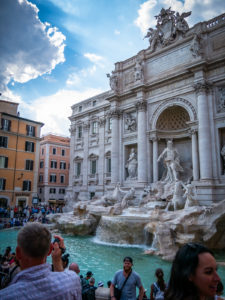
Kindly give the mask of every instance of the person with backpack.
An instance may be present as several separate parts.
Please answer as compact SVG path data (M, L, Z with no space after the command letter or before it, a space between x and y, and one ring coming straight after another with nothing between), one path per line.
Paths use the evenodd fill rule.
M162 269L161 268L157 268L155 272L155 275L157 279L158 280L151 285L150 300L164 300L164 294L166 287L166 285L164 279L164 274Z

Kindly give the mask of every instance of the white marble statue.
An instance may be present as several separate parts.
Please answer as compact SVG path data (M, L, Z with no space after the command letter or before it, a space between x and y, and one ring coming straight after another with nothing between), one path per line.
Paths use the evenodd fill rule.
M129 200L133 200L135 197L135 189L132 187L125 195L122 200L121 204L121 208L123 209L128 207L128 204Z
M186 199L185 208L191 207L193 206L197 206L198 204L197 200L196 199L196 192L194 192L194 186L191 184L187 184L185 187L186 192L185 193Z
M134 77L135 81L142 80L143 76L143 67L142 62L140 58L137 58L136 63L134 69Z
M129 158L128 158L126 166L128 171L128 179L135 179L137 176L137 156L134 148L132 148L130 154Z
M118 87L118 78L114 71L113 70L111 76L110 74L106 74L110 81L110 86L113 91L117 91Z
M192 52L192 56L196 58L197 57L201 56L202 53L201 48L200 39L197 34L195 34L190 46L190 51Z
M179 153L177 151L173 146L173 144L171 140L170 139L167 143L167 146L157 159L158 163L163 157L167 168L167 174L164 180L162 181L167 182L174 182L178 180L178 174L179 172L183 172L183 168L180 165L179 157Z
M170 210L170 209L172 206L174 210L183 209L185 205L185 199L184 195L186 190L186 188L182 181L178 180L177 179L174 185L174 190L173 197L169 203L166 209L166 210Z
M128 114L126 114L125 117L125 129L131 132L136 131L137 125L136 119L135 116L134 116L130 113Z

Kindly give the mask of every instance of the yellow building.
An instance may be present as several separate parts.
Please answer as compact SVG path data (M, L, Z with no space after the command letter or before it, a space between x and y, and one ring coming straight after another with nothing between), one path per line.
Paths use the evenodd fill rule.
M40 139L40 133L41 127L45 124L20 117L18 111L18 103L0 100L0 181L0 207L13 206L17 205L20 206L32 205L38 202L37 192L38 174L39 159Z

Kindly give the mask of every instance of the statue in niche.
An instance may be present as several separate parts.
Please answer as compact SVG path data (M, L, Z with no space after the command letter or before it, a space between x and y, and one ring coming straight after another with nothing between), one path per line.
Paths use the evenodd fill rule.
M158 158L158 162L165 156L164 161L166 165L167 169L167 173L165 179L162 181L167 182L174 182L178 180L178 172L183 172L183 168L181 167L179 158L179 154L175 148L173 147L173 143L170 139L167 143L167 146Z
M221 153L221 155L223 159L224 167L223 165L224 174L225 172L225 144L222 148Z
M135 81L142 80L143 78L143 67L141 59L138 57L137 56L136 63L136 64L134 68L134 77Z
M126 166L128 171L128 179L136 179L137 177L137 156L134 148L132 148L130 154L129 158L128 158Z
M118 87L118 77L115 73L115 71L112 71L112 72L111 76L110 74L106 74L107 76L110 80L110 86L113 91L117 91Z
M137 125L136 121L136 117L135 117L130 113L131 114L126 114L125 117L125 129L131 132L137 131L136 130Z

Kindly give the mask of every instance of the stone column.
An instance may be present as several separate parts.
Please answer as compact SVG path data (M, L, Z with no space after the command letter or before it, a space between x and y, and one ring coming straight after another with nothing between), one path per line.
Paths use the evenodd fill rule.
M146 184L147 182L147 147L146 126L146 111L147 105L146 101L142 100L141 100L136 103L136 107L138 112L138 182Z
M158 155L158 140L156 137L152 139L153 143L153 182L157 182L158 180L158 161L157 163Z
M105 161L104 152L104 135L105 123L105 119L103 118L102 117L99 121L99 143L98 141L99 147L99 151L98 168L98 186L101 188L103 188L104 176L104 159Z
M68 188L71 189L72 189L74 176L75 175L74 164L74 159L75 143L76 132L76 128L75 124L73 125L71 125L70 131L71 135L70 140L70 162L69 179L69 184Z
M112 184L116 184L119 180L119 144L120 146L119 139L119 122L120 112L118 108L114 108L110 111L110 115L112 119L112 133L111 152L111 182Z
M191 130L192 146L192 157L193 173L193 180L195 181L199 180L199 166L198 151L197 138L197 134L195 130Z
M197 96L198 118L198 137L199 149L200 171L200 179L206 180L208 179L212 179L212 165L211 142L211 132L209 116L208 107L208 101L207 94L209 90L209 86L207 83L203 82L204 83L200 82L196 84L195 83L195 88Z
M83 139L84 143L83 150L84 155L83 160L83 166L82 170L83 178L83 187L86 191L88 184L88 176L90 168L88 157L89 151L89 132L90 126L89 122L85 122L83 125Z

